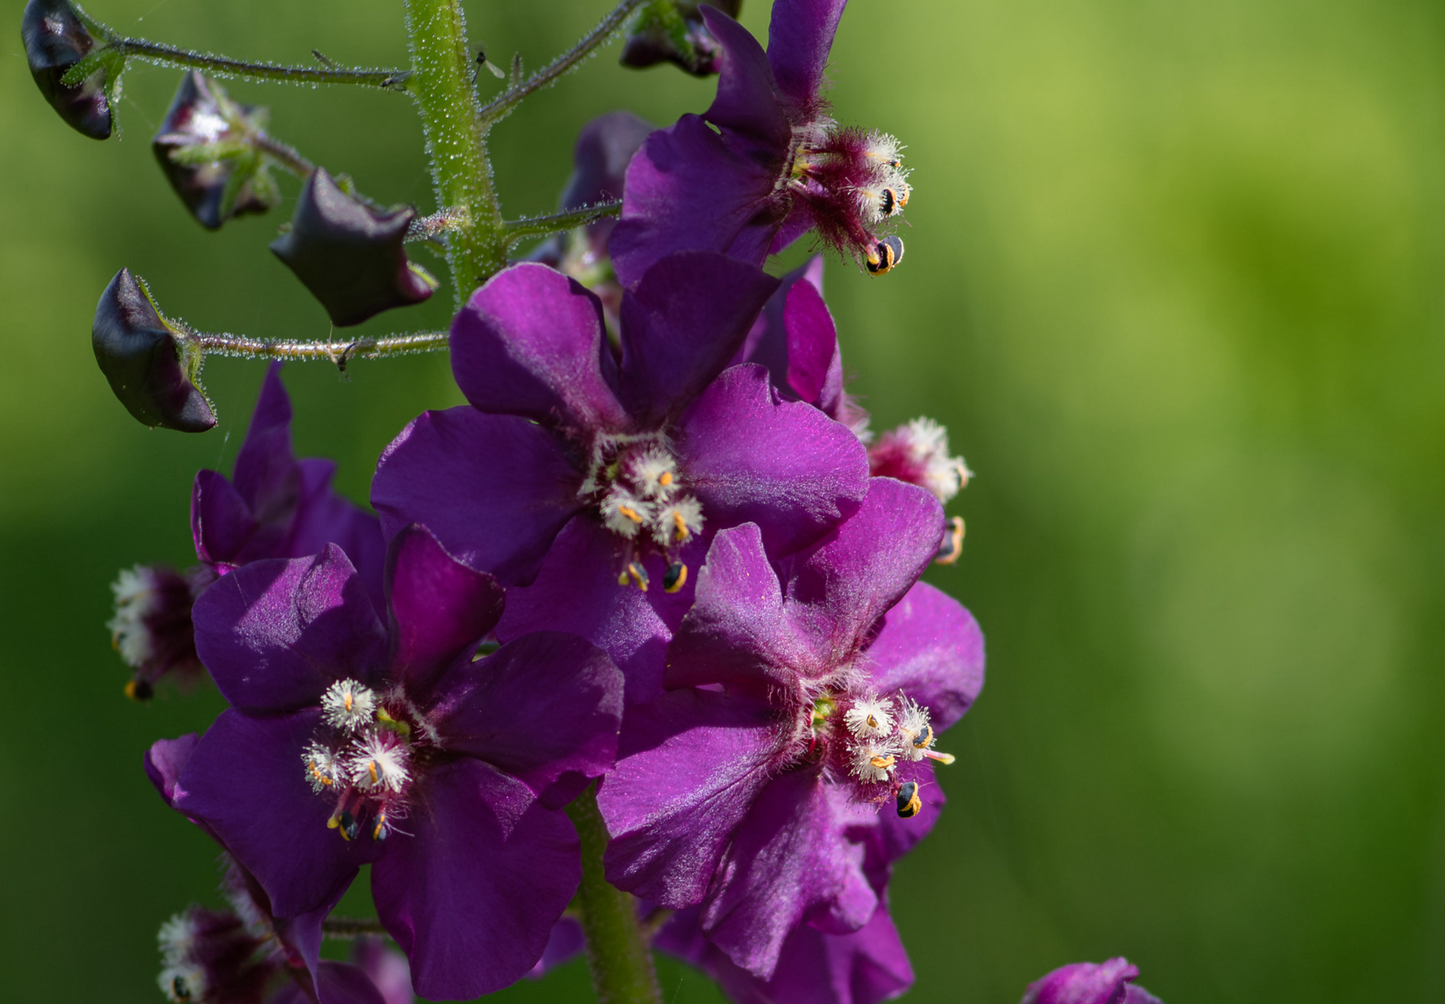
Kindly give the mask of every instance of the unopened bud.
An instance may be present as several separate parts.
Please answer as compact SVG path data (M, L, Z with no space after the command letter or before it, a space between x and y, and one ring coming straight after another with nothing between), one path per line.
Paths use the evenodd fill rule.
M180 198L203 227L215 230L227 220L247 213L265 213L280 201L280 192L269 173L264 157L254 141L266 117L266 109L234 103L220 85L194 70L186 74L152 146L163 171Z
M708 30L703 20L696 0L665 0L645 6L633 20L624 43L620 61L624 65L636 68L646 68L665 61L671 62L692 75L703 77L718 73L720 68L721 47ZM716 0L712 5L731 17L736 19L741 7L741 0Z
M93 325L93 348L98 363L118 399L137 420L150 427L161 426L183 432L203 432L215 426L217 419L198 381L204 354L185 333L162 318L144 285L124 268L117 273L99 299Z
M380 213L342 189L326 170L319 168L306 180L289 231L269 246L323 305L335 326L356 325L385 310L420 303L430 297L438 282L407 258L403 246L414 211L407 207Z
M124 59L116 53L116 59L99 66L83 80L67 84L62 82L68 71L93 51L96 42L79 8L65 0L29 0L22 17L22 39L31 73L42 94L66 122L82 134L102 141L112 133L112 114L106 86L117 75Z

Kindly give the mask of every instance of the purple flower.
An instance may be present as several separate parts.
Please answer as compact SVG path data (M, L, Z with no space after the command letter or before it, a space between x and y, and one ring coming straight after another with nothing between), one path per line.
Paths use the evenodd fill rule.
M1022 998L1021 1004L1161 1004L1158 998L1132 983L1140 971L1120 956L1100 964L1076 963L1055 970L1029 986Z
M353 946L351 957L354 964L363 970L383 997L385 1004L414 1004L415 997L411 983L409 967L405 956L398 952L386 941L379 937L371 936L359 938Z
M200 666L194 649L191 609L195 599L219 576L250 561L266 558L299 557L320 551L330 541L341 546L358 569L377 608L383 608L382 581L385 547L378 521L330 489L335 463L325 459L294 459L290 436L291 406L280 376L280 363L273 363L267 374L248 431L237 457L233 482L213 470L200 471L193 485L191 519L196 555L204 563L182 572L163 566L139 566L122 572L113 586L116 614L108 624L117 651L134 672L126 693L136 700L148 700L160 679L173 675L184 683L199 676Z
M380 919L409 957L416 990L427 997L468 998L506 986L534 967L581 877L576 833L560 806L613 764L621 705L621 676L606 655L575 635L529 634L474 662L477 642L491 631L501 611L502 591L493 578L455 561L423 527L408 527L391 541L387 564L387 622L384 628L344 552L334 545L307 559L256 561L225 576L202 596L195 610L197 650L231 707L203 735L176 783L175 808L208 827L254 875L280 917L304 914L335 902L363 864L372 864L372 891Z
M663 4L649 4L639 11L629 27L620 58L621 64L636 68L646 68L667 60L694 76L703 77L718 73L721 65L721 50L704 25L698 0L671 0ZM741 0L718 0L710 5L735 19L741 9Z
M227 867L222 887L231 909L216 912L194 907L174 916L161 927L158 938L163 967L158 981L170 1000L195 1004L259 1004L269 988L282 979L287 985L269 999L269 1004L299 1004L313 1000L325 1004L411 1004L379 994L368 970L319 959L323 921L345 889L341 889L321 908L293 918L275 917L268 897L256 879L227 849L222 855ZM175 740L159 740L145 756L146 774L171 808L182 794L179 780L197 746L198 736L191 734ZM225 848L225 843L202 821L201 828Z
M667 649L666 695L629 711L616 769L599 789L599 804L612 838L605 860L610 882L671 909L701 903L700 930L737 965L763 980L773 977L785 939L800 922L832 934L854 932L872 918L880 899L865 867L870 853L884 866L910 848L931 826L941 800L932 782L931 761L953 761L932 748L937 735L963 715L983 685L983 645L976 623L958 603L916 580L933 556L941 506L927 492L889 479L874 479L862 508L821 542L772 564L758 526L742 525L716 535L698 581L696 600Z
M813 229L834 250L863 261L873 273L885 272L902 257L902 242L884 232L907 202L911 191L900 163L901 146L893 136L841 127L830 118L821 91L823 72L845 0L778 0L773 7L767 53L739 23L714 9L701 9L707 28L722 48L722 66L716 99L703 116L685 115L673 126L653 134L629 166L622 220L614 232L611 248L615 269L623 284L630 287L659 258L682 249L709 249L758 264Z
M688 569L704 554L707 534L745 522L757 522L769 546L782 554L810 543L855 510L867 490L865 451L851 434L808 405L778 401L761 366L725 368L777 282L758 269L713 253L691 252L662 261L621 301L621 359L609 345L597 298L574 281L538 264L508 268L475 293L452 327L453 373L472 406L425 413L409 426L382 456L371 496L389 533L413 520L427 524L453 553L509 584L536 581L530 589L512 591L500 637L559 624L606 647L629 677L629 701L657 682L665 622L685 611L691 588Z

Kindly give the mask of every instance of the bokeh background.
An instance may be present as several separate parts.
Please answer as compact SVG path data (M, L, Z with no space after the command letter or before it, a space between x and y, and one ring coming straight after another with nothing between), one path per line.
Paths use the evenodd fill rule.
M1442 787L1445 512L1445 7L1411 0L860 0L847 11L832 60L838 118L899 134L914 172L905 265L881 280L834 261L826 285L851 371L880 429L924 413L942 419L978 476L951 508L969 521L964 560L930 577L975 610L989 638L989 681L979 705L944 741L961 759L941 780L951 802L932 838L898 867L892 903L919 977L910 1001L1013 1004L1028 981L1065 962L1126 954L1168 1004L1445 999L1445 821ZM1 2L10 42L0 50L0 790L0 999L157 1002L155 927L190 900L214 901L215 854L201 834L164 810L139 769L148 742L203 727L220 704L213 692L131 705L104 627L115 570L138 561L188 563L187 488L197 467L230 468L264 367L214 359L205 372L222 424L202 437L144 430L121 410L94 364L87 334L96 296L122 264L149 280L164 310L201 328L282 337L325 337L326 316L264 247L296 197L275 214L203 233L164 184L148 148L180 73L137 66L127 75L120 139L98 144L67 129L35 92L18 42L19 0ZM90 12L128 34L255 58L305 63L313 46L344 63L403 65L402 13L396 0L91 0ZM713 88L665 67L640 74L617 67L615 46L497 128L492 153L509 212L549 210L568 173L574 133L595 114L626 106L660 123L706 106ZM444 357L289 368L299 452L337 457L341 489L363 501L377 453L417 410L458 402ZM273 107L273 131L377 198L432 207L416 118L404 96L236 84L233 95ZM474 41L503 62L515 50L537 67L602 15L602 0L467 1ZM500 995L511 1000L590 1000L577 964ZM451 306L447 295L369 323L368 333L445 325ZM706 980L668 963L662 974L669 1002L718 1001ZM746 0L744 22L763 35L768 5ZM369 910L363 886L344 909Z

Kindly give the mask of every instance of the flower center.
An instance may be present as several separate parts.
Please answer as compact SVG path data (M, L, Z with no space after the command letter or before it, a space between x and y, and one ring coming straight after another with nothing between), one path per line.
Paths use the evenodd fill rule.
M321 697L323 721L302 755L304 774L315 792L336 798L335 807L327 825L349 841L365 833L375 840L385 840L399 819L405 818L407 792L416 770L416 742L423 739L399 708L389 708L387 700L356 680L337 680Z
M619 585L632 584L645 591L650 581L642 560L652 553L661 555L668 567L662 584L667 592L675 592L686 583L687 567L678 558L681 548L701 532L703 521L702 504L688 492L678 465L661 432L631 436L599 436L579 495L590 500L601 523L623 542L619 573Z
M913 193L901 160L902 147L896 138L879 132L866 132L828 122L802 128L796 138L790 167L779 187L806 204L823 239L841 252L862 261L870 273L881 274L891 270L903 257L903 242L896 236L883 233L890 220L902 213Z
M900 817L909 818L919 813L922 805L917 781L900 775L900 767L927 759L946 765L954 762L954 756L932 749L936 738L926 709L901 693L886 697L845 691L837 692L825 691L816 698L809 716L815 747L821 739L828 749L829 763L837 777L852 785L858 800L878 802L893 797Z

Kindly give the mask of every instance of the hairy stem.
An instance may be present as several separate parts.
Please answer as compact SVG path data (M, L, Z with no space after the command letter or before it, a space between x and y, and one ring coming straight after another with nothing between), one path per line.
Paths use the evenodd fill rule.
M407 88L417 101L423 121L427 149L438 206L458 211L462 224L446 231L447 252L458 306L473 289L507 265L500 210L492 185L479 114L479 105L472 78L473 66L459 0L404 0L413 69Z
M322 932L325 937L336 939L352 939L369 935L387 935L388 933L379 920L372 919L328 917L322 923Z
M315 165L301 154L296 149L264 132L258 131L252 134L251 138L256 147L266 153L286 170L303 178L309 177L315 170Z
M610 201L582 207L553 214L535 217L526 217L505 223L506 239L509 247L526 238L544 236L577 228L605 218L619 215L622 205L621 201Z
M511 87L482 108L480 112L484 132L505 117L528 95L553 83L559 78L576 67L597 48L607 42L633 11L643 4L646 0L623 0L600 23L571 49L557 57L545 67L524 81Z
M276 359L302 361L331 361L343 370L351 359L386 357L447 350L449 342L449 332L440 331L340 340L313 341L260 339L221 333L189 333L187 338L208 354L258 359Z
M611 886L604 877L602 857L609 838L596 803L595 785L577 799L567 810L578 831L581 844L583 875L578 895L592 981L600 1004L660 1004L661 998L651 954L639 923L636 898Z
M109 41L109 46L126 55L164 66L199 69L216 76L298 83L333 84L353 84L403 90L408 77L407 71L392 69L366 69L331 66L304 67L252 62L188 50L135 38L117 37Z

